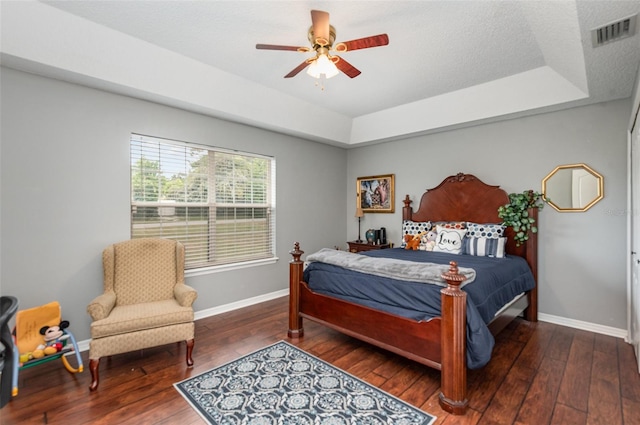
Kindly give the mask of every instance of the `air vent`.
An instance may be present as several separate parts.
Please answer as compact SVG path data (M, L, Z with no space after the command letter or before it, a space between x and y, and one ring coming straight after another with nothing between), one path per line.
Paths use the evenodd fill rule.
M637 15L636 14L592 30L592 39L593 47L598 47L609 43L615 41L632 36L635 34Z

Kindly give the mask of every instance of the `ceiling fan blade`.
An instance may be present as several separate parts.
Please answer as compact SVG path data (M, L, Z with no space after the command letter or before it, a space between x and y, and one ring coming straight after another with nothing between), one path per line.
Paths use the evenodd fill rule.
M345 74L351 78L354 78L361 74L361 71L360 71L342 58L340 56L338 60L334 62L337 68Z
M311 50L307 47L288 46L280 45L260 44L256 44L256 49L275 50L296 51L300 51L305 52Z
M329 13L327 12L316 10L311 10L312 26L315 40L321 39L321 42L316 44L325 45L329 43L330 38L330 34Z
M309 62L305 60L304 62L303 62L285 76L284 78L290 78L295 76L300 72L306 68L309 64Z
M342 52L375 47L388 45L389 39L387 34L380 34L376 35L367 37L338 43L335 47L335 51Z

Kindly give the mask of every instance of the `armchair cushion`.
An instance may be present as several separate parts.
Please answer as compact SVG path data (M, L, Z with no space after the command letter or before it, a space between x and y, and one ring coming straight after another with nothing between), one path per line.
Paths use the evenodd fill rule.
M194 318L194 313L191 307L181 307L175 299L170 300L158 301L153 302L120 306L114 307L109 316L103 319L92 322L91 327L91 332L92 338L100 338L173 325L183 323L193 322Z
M174 287L178 284L184 284L184 277L183 260L178 261L177 255L184 256L184 250L180 244L180 250L176 249L176 242L165 239L136 239L115 244L104 252L103 257L113 257L112 261L105 261L109 268L113 263L113 272L106 270L105 275L113 275L113 290L117 295L117 305L126 305L165 300L174 298Z

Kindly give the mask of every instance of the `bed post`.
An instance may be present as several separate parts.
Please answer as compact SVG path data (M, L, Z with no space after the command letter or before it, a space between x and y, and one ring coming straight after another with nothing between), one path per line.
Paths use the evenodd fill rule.
M524 313L527 321L534 322L538 321L537 312L538 314L538 237L538 232L534 233L530 233L526 243L526 260L530 267L536 284L532 290L528 292L528 306ZM530 208L528 212L529 216L535 219L536 226L539 226L538 212L538 208Z
M300 250L299 242L295 242L293 250L289 252L293 258L290 262L290 280L289 284L290 288L289 301L289 321L288 338L299 338L303 336L304 332L302 324L302 319L299 314L300 283L303 278L303 263L301 260L301 255L305 252Z
M404 205L403 210L403 220L411 220L412 218L412 209L411 205L412 201L409 196L408 193L403 201Z
M442 408L449 413L458 414L465 414L468 405L467 394L466 339L466 292L460 290L460 285L466 278L458 273L458 269L456 261L451 261L449 271L441 276L446 280L448 287L441 289L442 318L441 327L441 391L439 395L439 401Z

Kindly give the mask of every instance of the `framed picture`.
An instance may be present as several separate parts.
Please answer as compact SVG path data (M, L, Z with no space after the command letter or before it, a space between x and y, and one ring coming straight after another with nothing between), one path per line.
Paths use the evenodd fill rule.
M394 174L362 177L357 178L357 206L360 206L364 213L393 213L395 204L394 183Z

